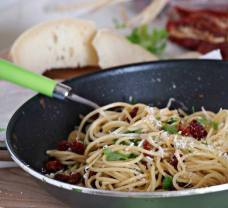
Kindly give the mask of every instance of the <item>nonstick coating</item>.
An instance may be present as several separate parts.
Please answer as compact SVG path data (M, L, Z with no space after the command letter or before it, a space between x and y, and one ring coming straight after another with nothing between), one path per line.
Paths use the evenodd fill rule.
M174 98L178 101L177 106L185 105L190 113L192 106L198 111L203 105L207 110L218 111L220 107L224 108L228 108L228 85L227 81L228 75L228 62L218 61L194 60L183 60L181 61L167 61L139 64L120 67L69 80L65 83L70 85L78 95L83 96L96 102L100 105L104 105L112 102L121 101L128 102L131 95L136 101L160 107L165 107L170 98ZM40 172L43 165L43 162L47 160L46 150L55 148L59 140L66 139L69 133L75 126L79 124L79 115L88 113L91 109L80 104L67 101L61 101L43 96L37 95L24 104L14 115L10 121L7 131L7 144L11 154L32 169ZM89 202L85 200L80 207L87 207ZM153 203L148 206L152 207ZM129 207L134 207L133 204ZM109 198L107 197L103 202ZM102 203L99 207L102 207Z

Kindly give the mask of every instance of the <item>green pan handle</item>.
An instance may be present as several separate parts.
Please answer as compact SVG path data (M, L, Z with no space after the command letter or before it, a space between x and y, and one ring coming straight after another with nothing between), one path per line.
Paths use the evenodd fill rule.
M33 91L38 92L47 96L52 97L53 95L54 90L57 84L57 82L53 80L43 76L24 69L21 67L15 65L7 61L0 59L0 79L2 79L8 81L26 88L32 89Z

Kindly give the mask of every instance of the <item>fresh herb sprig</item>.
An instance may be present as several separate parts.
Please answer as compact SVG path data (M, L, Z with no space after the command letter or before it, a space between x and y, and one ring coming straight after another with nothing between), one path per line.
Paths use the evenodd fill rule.
M163 130L169 133L170 134L177 134L178 132L178 130L176 126L175 125L163 124L162 129Z
M179 121L177 118L173 117L169 118L167 121L163 122L162 129L162 130L166 131L171 134L177 134L178 132L177 124Z
M150 52L158 55L162 55L160 54L165 50L167 43L168 32L164 29L156 29L156 28L150 31L147 25L143 25L138 27L137 27L132 30L131 34L127 36L128 40L133 43L137 44L141 46Z

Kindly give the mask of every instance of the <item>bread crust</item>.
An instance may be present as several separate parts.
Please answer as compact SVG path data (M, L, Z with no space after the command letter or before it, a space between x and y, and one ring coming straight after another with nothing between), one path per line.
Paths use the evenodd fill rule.
M97 53L99 61L99 66L102 68L107 68L122 65L134 63L152 61L157 60L157 57L140 46L129 42L125 37L116 33L111 30L107 29L102 29L97 32L97 33L94 39L93 40L93 45Z
M97 66L98 60L96 53L92 45L92 40L96 33L96 26L94 22L83 20L67 18L67 19L54 20L42 23L35 26L29 29L20 35L14 43L10 51L10 58L14 63L24 67L41 73L47 69L55 68L59 68L93 66Z

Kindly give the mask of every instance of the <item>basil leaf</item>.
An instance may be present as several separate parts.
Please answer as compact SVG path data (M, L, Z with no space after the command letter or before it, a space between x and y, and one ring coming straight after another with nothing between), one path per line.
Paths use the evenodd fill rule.
M168 190L170 190L171 189L173 184L172 181L172 177L170 176L165 176L162 182L162 185L163 189Z
M171 134L175 134L178 133L178 130L176 126L167 124L165 123L164 125L163 123L162 130L166 131Z
M113 161L126 160L134 158L138 157L137 156L137 155L133 153L128 154L124 154L117 151L112 151L111 149L107 148L103 150L105 157L106 155L106 160L109 161Z

